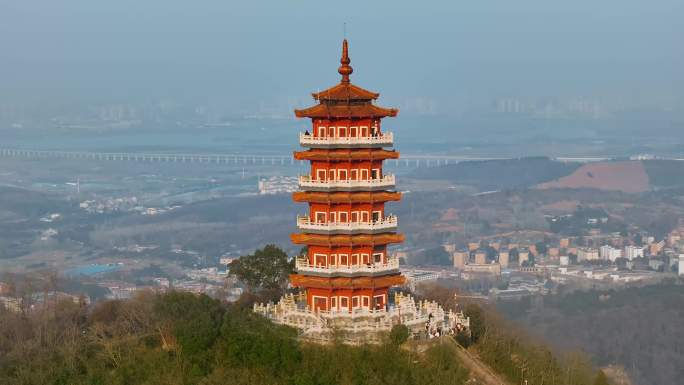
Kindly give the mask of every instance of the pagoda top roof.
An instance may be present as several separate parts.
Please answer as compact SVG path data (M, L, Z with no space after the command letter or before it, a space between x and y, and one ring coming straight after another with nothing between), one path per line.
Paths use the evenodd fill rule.
M316 93L312 93L313 99L321 101L327 100L336 101L368 101L377 99L380 94L364 89L349 82L340 82L339 84L320 92Z
M319 102L319 104L311 107L295 111L296 117L323 118L364 118L368 117L373 118L392 117L397 115L399 109L391 108L385 108L373 105L372 101L378 98L380 94L365 89L355 85L350 82L349 75L353 74L353 69L350 65L351 61L348 54L348 41L345 39L342 46L342 56L340 61L341 65L337 70L342 76L340 83L330 88L316 93L312 93L313 98Z
M363 104L344 104L332 105L322 103L305 109L295 110L295 116L301 118L305 117L312 118L360 118L365 117L372 118L393 117L398 114L398 109L392 108L383 108L369 103Z

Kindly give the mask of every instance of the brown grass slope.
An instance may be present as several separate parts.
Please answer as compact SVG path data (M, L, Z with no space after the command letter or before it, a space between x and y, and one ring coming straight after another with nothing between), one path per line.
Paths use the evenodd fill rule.
M550 182L543 183L535 186L540 189L561 189L565 188L576 189L586 188L634 193L646 192L651 190L650 180L642 161L612 161L606 162L589 163L582 166L569 175Z

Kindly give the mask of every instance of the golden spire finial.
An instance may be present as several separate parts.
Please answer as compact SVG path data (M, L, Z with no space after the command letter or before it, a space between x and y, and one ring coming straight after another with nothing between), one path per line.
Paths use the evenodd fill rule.
M349 83L349 75L353 72L353 68L350 65L351 61L348 54L348 42L344 38L342 48L342 56L340 61L341 65L338 69L338 71L342 76L342 83Z

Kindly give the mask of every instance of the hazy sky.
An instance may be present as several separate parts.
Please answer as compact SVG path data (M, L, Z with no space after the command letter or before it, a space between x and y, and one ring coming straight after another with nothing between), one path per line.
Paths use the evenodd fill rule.
M346 20L355 83L383 93L389 101L413 97L444 99L483 95L610 95L619 94L682 98L683 74L684 0L582 0L564 1L542 0L363 1L281 0L277 1L81 0L0 0L0 99L5 100L53 100L135 101L168 98L191 101L218 100L247 104L260 100L306 99L309 92L336 83L342 27Z

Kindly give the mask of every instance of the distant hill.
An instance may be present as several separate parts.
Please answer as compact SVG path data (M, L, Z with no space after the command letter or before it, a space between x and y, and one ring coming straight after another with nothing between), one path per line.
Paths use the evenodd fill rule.
M633 193L638 193L661 189L684 187L684 161L671 160L623 161L610 161L581 164L555 161L545 157L532 157L519 159L480 161L470 161L439 167L415 170L410 176L415 179L436 180L444 180L456 185L472 186L480 191L535 187L542 189L595 189Z
M514 188L523 188L554 180L572 173L581 165L577 163L569 163L554 161L545 157L531 157L518 159L481 161L469 161L440 167L416 170L411 176L418 179L437 179L446 180L455 184L472 186L481 191Z
M620 191L634 193L645 192L651 190L650 180L642 161L614 161L612 162L604 162L588 163L583 165L572 173L553 181L540 184L538 188L542 189L559 188L574 188L572 189L584 188Z
M647 174L648 174L652 188L658 189L663 188L671 188L684 187L684 161L668 160L650 160L642 162Z
M684 162L675 160L649 160L647 161L614 161L590 163L585 164L569 175L562 177L550 182L542 183L536 187L543 189L556 188L585 188L626 192L631 193L637 193L660 189L684 187Z

